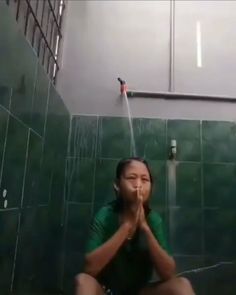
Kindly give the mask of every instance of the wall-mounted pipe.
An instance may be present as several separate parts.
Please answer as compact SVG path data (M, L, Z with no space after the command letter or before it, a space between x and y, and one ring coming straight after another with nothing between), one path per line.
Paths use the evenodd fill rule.
M145 98L155 98L173 100L195 100L208 101L227 102L236 103L236 97L224 96L210 95L190 94L192 93L185 94L187 93L167 92L158 92L138 91L134 91L130 90L128 91L127 92L127 96L130 98L140 97Z

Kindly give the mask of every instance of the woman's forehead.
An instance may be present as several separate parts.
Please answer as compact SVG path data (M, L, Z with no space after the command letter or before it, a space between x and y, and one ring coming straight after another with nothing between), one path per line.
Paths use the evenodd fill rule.
M149 175L149 172L145 164L139 161L136 161L134 160L128 164L124 170L124 173L132 173L130 172L136 173L140 173Z

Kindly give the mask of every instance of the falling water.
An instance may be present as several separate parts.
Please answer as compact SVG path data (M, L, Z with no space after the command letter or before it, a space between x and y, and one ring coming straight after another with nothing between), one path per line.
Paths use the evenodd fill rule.
M136 156L136 148L134 135L133 128L132 119L131 114L130 107L127 95L128 94L124 91L123 95L125 99L127 108L129 123L130 130L131 142L131 154L134 156Z

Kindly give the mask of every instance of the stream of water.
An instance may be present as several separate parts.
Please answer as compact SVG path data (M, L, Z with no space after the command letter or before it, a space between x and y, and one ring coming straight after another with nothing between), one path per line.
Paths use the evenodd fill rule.
M131 155L135 157L136 155L136 147L134 135L133 126L132 118L131 114L130 107L127 95L126 91L125 93L124 91L123 96L125 99L126 104L127 108L128 117L130 130L131 142Z

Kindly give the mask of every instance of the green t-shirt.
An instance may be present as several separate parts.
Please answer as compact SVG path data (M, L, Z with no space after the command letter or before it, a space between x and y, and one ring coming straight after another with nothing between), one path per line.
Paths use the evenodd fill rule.
M99 282L110 288L123 291L134 290L138 290L148 283L151 278L153 271L153 265L145 238L143 234L137 231L132 240L130 240L123 244L111 262L103 269L98 278ZM90 229L90 233L86 250L87 253L91 252L99 247L111 238L118 229L120 225L117 210L115 210L114 201L106 206L102 207L96 215ZM165 249L169 254L170 251L167 245L163 229L162 219L158 213L151 210L147 217L147 221L155 237L164 250Z

